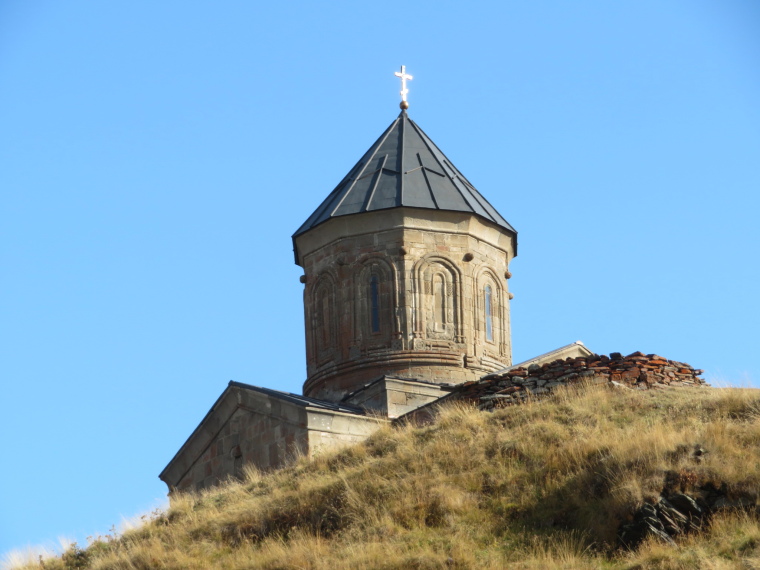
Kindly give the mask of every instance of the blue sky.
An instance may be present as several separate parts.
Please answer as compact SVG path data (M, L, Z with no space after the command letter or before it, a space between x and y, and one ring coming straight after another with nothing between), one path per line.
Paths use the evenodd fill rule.
M708 381L760 386L757 354L760 145L760 4L750 0L628 1L310 2L6 0L0 1L0 377L2 460L0 471L0 553L65 537L80 541L161 503L166 489L157 476L231 379L298 393L305 376L300 269L293 263L291 235L398 114L398 82L393 74L403 62L415 79L409 83L410 115L519 232L520 251L511 268L513 347L516 362L579 339L597 353L649 351L703 368Z

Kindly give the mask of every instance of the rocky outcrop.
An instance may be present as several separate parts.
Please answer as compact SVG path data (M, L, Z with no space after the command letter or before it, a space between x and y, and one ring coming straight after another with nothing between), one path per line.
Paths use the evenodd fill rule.
M687 533L700 530L708 525L713 514L727 510L739 510L750 511L757 515L756 496L747 493L731 494L725 485L716 486L712 483L707 483L688 493L665 489L655 503L646 503L637 510L633 516L632 520L621 525L617 533L619 545L626 548L634 549L650 536L667 543L675 544L675 539Z
M531 397L545 395L560 387L580 382L604 383L641 390L682 386L701 386L707 383L698 376L704 372L681 362L666 359L658 355L635 352L624 357L619 352L608 355L595 355L558 360L542 365L533 364L525 368L516 368L489 375L478 381L465 383L447 399L473 401L482 409L490 409L523 401Z

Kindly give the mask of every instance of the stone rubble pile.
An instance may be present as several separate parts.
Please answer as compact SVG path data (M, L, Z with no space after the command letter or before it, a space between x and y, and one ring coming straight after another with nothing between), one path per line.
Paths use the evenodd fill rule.
M699 376L704 372L684 363L670 360L657 355L635 352L624 357L619 352L608 355L595 355L558 360L541 365L536 364L489 375L480 380L463 384L456 392L455 399L477 402L479 408L485 410L520 402L528 398L547 394L559 387L585 381L597 384L607 383L639 390L681 386L701 386L707 384Z

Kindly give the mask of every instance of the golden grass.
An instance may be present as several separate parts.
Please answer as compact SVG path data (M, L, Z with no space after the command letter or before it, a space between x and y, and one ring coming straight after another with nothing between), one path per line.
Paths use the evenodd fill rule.
M566 390L550 399L485 413L458 404L442 410L436 422L427 426L384 427L364 443L310 460L301 459L289 468L267 475L247 468L244 480L198 494L177 495L168 511L112 540L98 541L76 556L45 561L45 568L139 569L250 568L276 569L453 568L760 568L760 525L754 514L732 512L715 516L706 532L682 537L677 548L649 541L632 554L616 548L616 530L643 502L657 498L666 484L686 491L710 481L726 485L729 493L757 496L760 482L760 391L748 389L685 389L639 392L585 386ZM690 451L696 448L704 450L698 457Z

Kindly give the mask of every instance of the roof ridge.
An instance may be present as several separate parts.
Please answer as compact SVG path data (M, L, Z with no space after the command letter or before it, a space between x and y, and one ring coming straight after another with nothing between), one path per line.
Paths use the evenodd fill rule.
M430 138L414 121L410 119L411 124L419 133L423 142L431 153L438 164L446 173L446 166L448 165L450 170L454 171L454 177L448 176L451 178L455 188L460 195L471 208L473 206L461 190L455 180L458 176L458 171L451 163L442 151L434 144ZM442 163L436 155L436 151L441 154L443 161Z
M506 225L506 227L516 233L514 229L498 212L490 203L461 172L437 145L436 145L423 129L412 120L409 119L412 124L418 132L422 135L423 141L429 149L432 144L431 154L435 151L440 154L445 164L439 163L443 166L447 166L454 174L450 177L456 189L467 203L474 210L472 203L468 196L477 203L478 207L484 211L487 215L493 221L499 225ZM466 195L460 188L459 184L464 184L467 190Z
M361 173L363 173L367 166L385 141L399 119L398 117L386 130L381 136L368 150L362 158L364 159L371 151L371 155L363 164L359 174L357 174L341 198L331 213L333 216L335 213L342 204L350 192L361 177Z
M403 151L405 143L406 131L405 125L408 117L406 110L402 110L397 119L401 119L401 130L399 138L402 152L397 154L397 161L400 165L399 173L398 192L396 196L396 206L404 206L405 173L403 167Z

